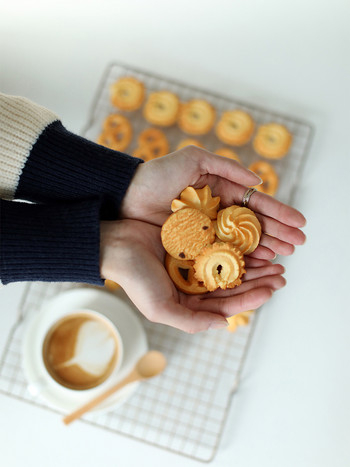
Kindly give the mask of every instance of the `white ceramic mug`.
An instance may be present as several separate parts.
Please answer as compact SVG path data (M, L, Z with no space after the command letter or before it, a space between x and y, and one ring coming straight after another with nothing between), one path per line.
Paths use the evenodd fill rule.
M123 341L114 323L101 313L90 309L79 309L70 311L59 316L50 316L37 326L35 343L36 353L40 353L39 363L40 377L37 381L32 381L28 388L34 396L48 389L59 391L62 396L67 395L79 398L79 394L91 394L108 386L110 380L114 378L122 363L123 357Z

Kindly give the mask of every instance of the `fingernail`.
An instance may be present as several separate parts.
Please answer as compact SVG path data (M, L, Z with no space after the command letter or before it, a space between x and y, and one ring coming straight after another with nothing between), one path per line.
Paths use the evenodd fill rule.
M259 181L260 182L255 185L261 185L263 182L263 180L254 172L249 169L246 169L253 174Z
M227 320L223 318L223 319L212 321L214 322L211 322L208 329L220 329L228 326L228 324Z

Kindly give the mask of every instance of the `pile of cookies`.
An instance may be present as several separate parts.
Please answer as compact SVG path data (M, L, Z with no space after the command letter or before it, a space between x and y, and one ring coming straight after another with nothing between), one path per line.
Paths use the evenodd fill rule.
M292 142L292 135L285 126L274 122L257 126L250 114L244 110L238 109L229 110L219 113L211 103L202 98L194 98L182 103L176 94L170 90L148 91L142 81L133 76L124 76L113 82L110 88L110 98L111 104L124 114L113 113L104 120L102 131L97 142L112 149L120 151L128 150L132 141L136 146L131 152L133 156L141 158L146 161L162 156L172 151L191 144L200 147L205 147L201 138L210 134L216 142L214 147L206 148L217 154L234 159L240 162L240 157L232 147L238 148L251 143L252 150L262 158L274 161L285 157L289 150ZM263 181L256 189L272 196L276 193L278 186L278 175L273 165L266 160L256 160L247 167L258 174ZM136 111L142 114L142 119L151 126L143 130L137 135L133 135L133 129L130 121L129 114ZM171 147L166 133L168 129L176 127L184 137L179 137L175 146Z
M253 252L258 246L261 235L261 226L254 212L247 208L234 205L220 210L220 197L213 197L209 185L201 189L195 189L189 186L181 193L179 198L172 201L171 208L173 212L163 224L161 232L161 239L166 252L165 266L177 289L188 294L200 294L219 289L233 288L241 284L245 268L244 256Z

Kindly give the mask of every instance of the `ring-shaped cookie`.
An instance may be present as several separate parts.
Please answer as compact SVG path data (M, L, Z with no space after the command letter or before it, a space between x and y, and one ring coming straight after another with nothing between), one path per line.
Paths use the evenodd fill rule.
M170 277L174 283L177 289L182 292L188 294L201 294L209 292L204 285L204 284L198 281L195 276L193 267L194 261L190 260L185 261L176 259L171 256L172 255L167 254L165 260L165 266L168 273Z
M181 140L176 149L178 150L190 145L196 146L197 147L204 148L203 144L199 141L195 139L191 138L188 138Z
M137 110L142 104L144 99L145 91L143 83L135 78L130 76L126 76L128 77L123 77L111 85L110 90L110 96L112 104L122 110L130 111Z
M221 147L223 148L219 148L213 152L216 154L225 157L241 162L239 157L237 154L237 153L230 149L225 147Z
M202 135L208 133L213 126L216 114L214 107L210 103L203 99L193 99L183 104L182 104L178 121L178 125L185 133L193 135Z
M144 107L143 113L146 120L151 123L155 125L163 126L167 127L172 125L176 122L178 115L180 107L180 102L177 96L173 93L169 91L158 91L150 94Z
M261 192L269 195L274 196L277 190L279 182L278 176L275 170L272 165L265 161L256 161L249 166L249 170L253 171L255 173L262 179L263 183L254 187Z
M288 152L292 142L292 136L288 129L283 125L275 123L268 123L270 124L263 125L259 127L253 142L253 147L258 154L269 159L279 159L285 156Z
M255 125L253 119L248 113L241 110L234 110L232 111L227 111L223 113L215 129L217 137L223 142L227 144L240 146L247 143L250 139L253 133Z
M241 277L246 272L244 268L245 266L243 255L239 249L235 247L230 243L215 243L202 250L195 260L194 266L195 272L195 276L199 281L203 282L205 286L209 291L213 291L219 288L225 289L228 288L233 288L241 284Z

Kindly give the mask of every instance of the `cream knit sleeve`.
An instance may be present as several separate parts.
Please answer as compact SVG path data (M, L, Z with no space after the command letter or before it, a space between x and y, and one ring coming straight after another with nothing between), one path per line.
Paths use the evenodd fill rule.
M13 199L22 171L32 148L42 131L51 123L59 119L54 113L41 106L33 103L25 98L7 95L0 93L0 198L9 200Z

